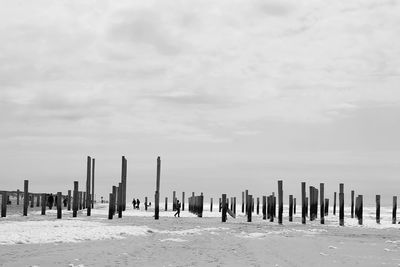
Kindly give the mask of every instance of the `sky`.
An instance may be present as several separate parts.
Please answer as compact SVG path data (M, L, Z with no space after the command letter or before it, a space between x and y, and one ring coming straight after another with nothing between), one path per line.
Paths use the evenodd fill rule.
M383 204L391 204L391 196L399 194L400 160L400 2L383 0L325 1L321 0L293 1L282 0L160 1L56 1L44 0L30 1L0 0L0 189L8 190L22 189L24 179L30 179L30 188L35 192L69 190L76 179L85 189L86 159L88 155L96 158L96 197L107 196L112 186L119 182L121 175L121 155L128 159L127 198L154 196L157 155L162 158L161 197L172 197L172 191L204 193L206 197L219 197L223 193L239 197L244 188L258 196L277 192L277 179L284 180L284 195L292 194L300 198L300 183L317 186L323 181L329 198L344 182L346 195L353 189L373 203L375 194L382 194Z

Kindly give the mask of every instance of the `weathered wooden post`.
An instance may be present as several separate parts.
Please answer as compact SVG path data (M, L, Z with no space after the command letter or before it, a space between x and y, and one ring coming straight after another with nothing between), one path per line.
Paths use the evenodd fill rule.
M233 200L233 212L236 216L236 197L234 197Z
M244 199L245 195L243 194L245 194L242 190L242 213L244 213Z
M57 192L57 219L61 219L62 217L62 194L61 192Z
M147 211L148 207L148 199L149 198L145 197L145 211Z
M198 217L202 217L203 213L203 211L204 197L202 193L199 197L199 212Z
M182 211L186 210L185 209L185 192L182 192Z
M125 156L122 156L122 167L121 174L122 192L121 190L122 198L122 210L125 211L126 209L126 196L127 178L127 161Z
M78 185L78 181L74 181L73 199L73 217L77 217L78 206L79 204L78 205L79 198Z
M43 193L41 195L41 215L45 215L46 213L46 195L47 194Z
M113 210L114 205L113 200L113 195L111 192L109 195L109 206L108 219L113 219L113 213L114 215Z
M117 186L112 186L113 202L113 215L115 215L117 210L117 203L118 195L117 197L118 193L118 189Z
M118 192L118 218L122 218L123 204L123 183L121 183L123 182L119 183Z
M289 195L289 222L292 222L293 220L293 195Z
M325 206L324 191L324 183L320 183L320 223L323 224L325 223L325 211L324 204Z
M306 217L308 217L308 199L310 198L306 197Z
M212 212L213 206L213 198L211 198L210 201L210 212Z
M274 213L273 208L274 210L274 197L275 196L271 195L269 197L269 216L270 222L273 222L274 220Z
M20 197L20 191L21 190L17 189L17 205L19 205Z
M68 190L68 194L67 205L67 210L70 211L71 209L71 190Z
M95 158L93 158L92 161L92 181L91 186L92 186L91 190L92 188L91 199L91 208L94 208L94 204L95 200L94 193L95 175Z
M376 223L379 224L380 224L380 195L376 195Z
M222 194L222 200L221 204L222 212L222 222L226 222L227 216L227 211L226 198L226 194Z
M279 204L278 217L278 223L281 224L283 223L283 182L282 180L278 180L278 200Z
M28 180L24 180L24 201L23 212L23 216L27 216L28 207L29 203L29 195L28 188L29 182Z
M273 197L273 211L272 211L274 219L276 216L276 197L274 192L272 193Z
M306 199L306 183L304 182L301 183L302 205L302 224L305 224L306 222L306 209L307 211L306 202L307 204Z
M87 156L87 172L86 191L86 196L85 202L86 200L85 206L87 210L87 216L91 216L91 199L90 195L91 189L91 173L92 175L91 165L92 161L90 156Z
M359 218L359 212L360 200L358 195L355 199L355 216L358 220Z
M354 190L351 190L351 218L354 218L354 194L355 194Z
M32 194L34 193L30 194L31 199L30 206L32 209L34 206L34 194Z
M173 209L171 210L176 211L176 191L173 191L173 195L172 199Z
M257 204L256 211L257 215L259 215L259 211L260 199L261 198L257 197Z
M233 197L230 197L230 210L233 210Z
M79 210L82 210L83 206L82 199L82 194L83 196L82 191L77 192L80 193L78 195L79 201L78 199L79 205Z
M247 213L249 209L248 206L249 206L248 195L248 190L245 190L245 202L246 200L245 207L245 212Z
M296 214L296 198L294 198L293 201L293 214Z
M254 212L254 196L251 200L251 211Z
M325 200L325 216L326 216L330 215L328 214L329 210L329 200L327 197Z
M397 196L393 196L393 202L392 217L392 224L396 224L396 220L397 206Z
M40 194L37 194L36 197L37 197L36 206L37 207L41 206L40 205Z
M165 197L165 211L167 211L168 207L168 197Z
M82 192L82 209L86 209L86 200L87 200L86 196L86 192Z
M250 204L252 201L252 195L247 195L246 203L250 203L247 205L246 204L247 208L247 222L251 222L252 221L252 217L251 204Z
M1 217L6 217L7 209L7 193L6 191L2 191L1 194L2 194L2 198L1 213Z
M359 220L358 220L360 225L364 224L363 223L363 195L359 195L359 203L360 201L359 208Z
M334 192L334 196L333 211L333 215L336 215L336 198L337 194L338 193Z
M157 159L157 169L156 184L155 201L155 220L158 220L159 218L159 206L160 188L160 174L161 160L159 156Z
M342 183L340 183L339 204L339 224L340 226L344 226L344 184Z
M313 206L314 196L314 190L313 186L309 186L309 207L310 221L313 221L314 219L314 213L313 209L314 205Z
M219 198L219 212L221 212L222 208L222 198Z
M263 199L262 202L262 208L263 220L266 220L266 196L263 196L262 199Z

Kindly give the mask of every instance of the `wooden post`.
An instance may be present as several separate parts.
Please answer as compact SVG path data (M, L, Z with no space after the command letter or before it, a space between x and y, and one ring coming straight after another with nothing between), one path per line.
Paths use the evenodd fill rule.
M114 212L113 209L115 205L114 206L113 200L114 198L113 193L110 193L109 196L109 208L108 219L113 219Z
M226 198L226 194L222 194L222 200L221 204L222 208L221 206L222 210L222 222L226 222L227 216L227 211Z
M252 220L251 201L252 203L252 195L247 195L246 203L250 203L247 205L246 204L247 208L247 222L251 222Z
M91 190L92 188L91 195L91 208L94 208L94 204L95 200L94 195L95 173L95 158L93 158L92 161L92 181L91 186L92 186Z
M325 224L325 210L324 206L325 204L324 193L324 183L320 183L320 222L321 224Z
M354 218L354 194L355 194L354 190L351 190L351 218Z
M360 225L364 224L363 223L363 195L359 195L359 203L360 201L359 208L359 218L358 220Z
M67 210L70 211L71 209L71 190L68 190L68 194L67 205Z
M222 198L219 198L219 212L221 212L222 208Z
M293 201L293 214L296 214L296 198L294 198Z
M91 163L92 161L90 156L88 156L87 159L87 173L86 190L86 201L85 205L87 210L87 216L91 216L91 199L90 195L91 189L91 173L92 175L91 167Z
M270 217L270 222L273 222L274 220L274 196L272 195L270 195L269 207L270 209L269 213Z
M340 183L339 204L339 224L340 226L344 226L344 184L342 183Z
M113 202L113 215L115 215L117 210L116 207L117 207L117 203L118 195L117 197L118 191L118 190L117 186L112 186Z
M308 213L308 199L310 198L306 197L306 216L307 218L309 214Z
M41 196L41 215L45 215L46 213L46 195L44 192Z
M251 200L251 211L254 212L254 196Z
M293 195L289 195L289 222L292 222L293 220Z
M182 192L182 211L186 210L185 209L185 192Z
M118 192L118 218L122 218L123 204L123 183L121 183L123 182L119 183Z
M149 198L145 197L145 211L147 211L148 207L148 199Z
M155 201L155 220L158 220L159 218L159 206L160 188L160 174L161 160L159 156L157 159L157 169L156 184Z
M61 192L57 192L57 219L61 219L62 217L62 194Z
M236 216L236 197L234 197L233 200L233 212Z
M259 215L259 211L260 199L261 198L257 197L257 204L256 211L257 215Z
M246 201L245 205L245 209L246 215L249 209L248 206L249 206L248 195L248 190L245 190L245 201Z
M233 197L231 197L230 200L230 210L233 210Z
M333 215L336 215L336 198L337 194L338 193L334 192L334 196L333 211Z
M7 209L7 193L6 191L2 191L1 194L2 194L2 198L1 213L1 217L6 217Z
M380 195L376 195L376 223L379 224L380 224Z
M121 177L121 187L122 185L121 194L121 199L122 211L125 211L126 209L126 189L127 171L127 161L125 157L126 156L122 156L122 160Z
M203 213L203 211L204 197L202 193L201 194L199 197L199 212L198 217L202 217Z
M212 212L213 206L213 198L211 198L210 201L210 212Z
M37 193L36 198L37 196L36 207L40 207L40 194L38 194Z
M276 216L276 197L273 192L273 212L272 210L273 214L274 219Z
M73 198L73 217L77 217L78 205L79 194L78 189L78 181L74 181L74 185Z
M165 197L165 211L167 211L168 207L168 197Z
M242 213L244 213L244 194L245 194L242 190Z
M82 191L79 191L78 198L79 196L79 210L82 210L83 206L82 200L83 196Z
M19 205L20 197L20 191L21 190L17 189L17 205Z
M306 205L307 201L306 203L306 183L304 182L301 183L302 201L302 224L306 224L306 209L307 211Z
M86 209L86 200L87 200L86 196L86 192L82 192L82 209Z
M34 206L34 194L32 194L34 193L30 194L31 199L30 206L32 209Z
M173 193L172 202L173 206L172 210L175 211L176 211L176 191L173 191Z
M278 223L281 224L283 223L283 182L284 181L280 180L278 182L278 200L279 204L278 217Z
M266 220L266 196L263 196L262 199L262 208L263 220Z
M326 198L325 201L325 216L328 216L329 214L328 215L329 211L329 199Z
M397 196L393 196L393 202L392 217L392 224L396 224L396 220L397 206Z
M309 207L310 221L313 221L314 220L313 203L314 197L314 193L313 186L309 186Z
M29 197L28 188L29 182L28 180L24 180L24 201L23 212L23 216L27 216L28 207L29 203Z

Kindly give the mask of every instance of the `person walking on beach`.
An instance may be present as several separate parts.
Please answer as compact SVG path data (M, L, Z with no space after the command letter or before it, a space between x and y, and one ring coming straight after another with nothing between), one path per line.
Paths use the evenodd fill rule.
M134 197L132 203L133 205L133 209L137 208L136 207L136 201Z
M175 218L178 214L178 217L180 217L180 213L181 203L180 204L179 200L177 200L176 205L176 214L175 212L174 216Z
M138 198L136 201L136 208L139 209L141 208L139 208L140 202L140 201Z

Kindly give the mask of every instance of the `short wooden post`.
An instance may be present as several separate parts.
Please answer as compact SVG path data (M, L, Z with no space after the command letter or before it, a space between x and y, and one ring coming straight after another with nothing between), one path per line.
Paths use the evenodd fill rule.
M165 197L165 211L167 211L168 207L168 197Z
M185 209L185 192L182 192L182 211L186 210Z
M396 219L397 207L397 196L393 196L393 202L392 217L392 224L396 224L397 218Z
M354 218L354 194L355 194L354 190L351 190L351 218Z
M257 197L257 204L256 211L257 215L259 215L259 211L260 199L261 198Z
M122 218L123 204L123 186L122 181L120 184L119 182L118 193L118 218Z
M320 183L320 223L323 224L325 223L325 211L324 204L325 206L324 191L324 183Z
M248 195L248 190L245 190L245 202L246 200L245 207L245 212L247 213L249 209L248 207L250 203L249 204Z
M273 194L273 210L272 211L274 219L276 216L276 205L277 201L276 203L276 197L274 193Z
M306 198L306 183L304 182L301 183L302 205L302 224L306 224L306 213L307 209L306 204L307 203Z
M32 209L34 206L34 194L32 194L34 193L30 194L31 199L30 206Z
M36 196L37 198L36 203L36 207L40 207L40 194L37 194Z
M79 198L78 185L78 181L74 181L73 199L73 217L77 217L78 206L79 204L78 205Z
M85 201L85 206L87 210L87 216L91 216L91 199L90 195L91 189L91 177L92 173L91 166L92 160L90 156L87 156L87 174L86 189L86 193L84 201Z
M221 212L222 208L222 198L219 198L219 212Z
M46 195L47 194L43 193L41 195L41 215L45 215L46 213L46 204L47 202Z
M114 215L113 209L114 205L113 201L114 197L112 193L110 193L109 196L109 208L108 219L113 219L113 213Z
M339 204L339 224L340 226L344 226L344 184L342 183L340 183Z
M279 204L278 217L278 223L281 224L283 223L283 182L284 181L280 180L278 182L278 200Z
M23 212L23 216L27 216L28 207L29 203L29 194L28 190L29 182L28 180L24 180L24 201Z
M20 191L21 190L17 189L17 198L16 202L17 200L17 205L19 205L20 199Z
M62 194L61 192L57 192L57 219L61 219L62 217Z
M86 192L82 192L82 209L86 209Z
M306 197L306 216L307 218L309 214L308 213L308 203L309 199L310 198Z
M293 201L293 214L296 214L296 198L294 198Z
M227 211L226 198L226 194L222 194L221 207L222 205L221 209L222 207L222 222L226 222L227 216Z
M251 211L254 212L254 196L251 200Z
M147 211L148 207L148 199L149 198L145 197L145 211Z
M358 220L360 225L364 224L363 223L363 195L359 195L359 212L358 210L359 214L359 218Z
M159 210L160 192L160 176L161 160L159 156L157 159L157 167L156 184L155 201L155 220L158 220L159 218Z
M326 198L325 201L325 216L326 216L330 215L328 214L329 210L329 199Z
M71 209L71 190L68 190L68 194L67 205L67 210L70 211Z
M82 191L80 191L79 190L78 195L79 201L78 199L79 205L79 210L82 210L82 206L83 208L82 203L83 205L82 200Z
M269 197L269 216L270 222L274 222L274 197L275 196L271 195Z
M333 211L333 215L336 215L336 202L337 194L338 193L334 192L334 196Z
M262 199L262 208L263 220L266 220L266 196L263 196Z
M293 195L289 195L289 222L292 222L293 220Z
M233 200L233 212L236 216L236 197L234 197Z
M313 209L314 205L313 207L314 193L313 186L309 186L309 207L310 221L313 221L314 219L314 213Z
M1 194L2 194L2 198L1 213L1 217L6 217L7 209L7 193L6 191L2 191Z
M242 190L242 213L244 213L244 196L245 198L244 194L245 194Z
M210 201L210 212L212 212L213 206L213 198L211 198Z
M176 191L173 191L172 203L173 205L172 210L175 211L176 209Z
M251 201L252 203L252 195L247 195L246 203L249 203L249 205L247 205L248 210L247 211L247 222L251 222L252 220Z
M113 202L113 215L115 215L117 211L117 203L118 195L117 197L118 193L118 190L117 186L112 186Z
M202 193L201 194L199 197L199 212L198 217L202 217L203 213L203 211L204 197Z
M380 195L376 195L376 223L379 224L380 224Z

